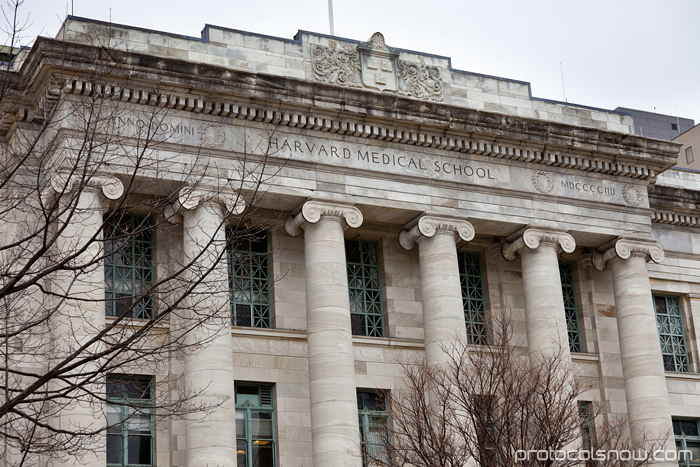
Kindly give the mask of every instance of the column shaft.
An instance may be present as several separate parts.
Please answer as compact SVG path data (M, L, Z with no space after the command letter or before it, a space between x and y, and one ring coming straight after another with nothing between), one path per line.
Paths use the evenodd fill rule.
M418 240L419 248L424 329L424 338L426 350L426 358L429 366L444 364L448 358L445 352L456 341L466 345L467 340L459 272L458 260L455 242L455 236L453 232L441 231L430 237L423 237Z
M71 210L73 217L55 242L59 257L67 257L87 246L86 250L70 262L76 266L89 265L76 271L63 270L56 274L55 282L58 294L66 297L64 303L59 306L50 321L50 330L52 337L51 365L57 365L66 357L88 341L105 327L104 267L102 261L95 261L102 255L101 235L96 236L103 223L103 201L101 193L91 188L86 188L78 194L79 198L75 209L67 209L66 216ZM70 432L85 432L96 431L104 427L103 410L84 390L75 390L65 399L58 399L53 403L55 411L60 414L57 421L59 427ZM91 438L82 436L72 439L68 436L57 435L68 451L84 450L79 453L80 461L102 466L106 463L105 446L102 436ZM73 455L51 461L54 467L74 465L78 462ZM50 391L63 391L69 386L67 382L56 379L51 384ZM94 362L73 371L79 373L97 371L100 362ZM88 357L102 348L98 344L81 353L76 359ZM84 389L100 394L100 384L88 384ZM63 374L70 381L70 375Z
M191 265L187 279L197 280L211 268L207 276L188 298L188 304L183 326L189 329L185 343L193 346L187 353L185 363L185 381L187 390L194 396L193 406L215 407L205 415L199 413L190 415L187 421L187 467L204 467L209 466L232 467L236 465L236 447L234 385L232 345L230 326L230 306L226 262L217 262L225 247L224 213L218 204L206 202L184 212L184 234L183 247L185 264Z
M666 449L673 450L672 429L669 404L658 333L645 257L640 255L633 255L627 259L614 259L611 264L621 357L630 428L633 439L639 439L643 436L669 436ZM669 466L676 465L670 461ZM660 463L653 465L665 465Z
M361 466L360 444L354 372L354 360L350 318L346 262L342 219L333 217L322 217L317 223L305 225L305 253L309 370L311 407L312 440L314 467L340 467Z
M525 304L528 346L531 362L535 365L540 355L553 355L559 352L563 363L570 363L570 354L559 268L556 245L549 243L542 243L535 249L523 248L520 252L521 258Z

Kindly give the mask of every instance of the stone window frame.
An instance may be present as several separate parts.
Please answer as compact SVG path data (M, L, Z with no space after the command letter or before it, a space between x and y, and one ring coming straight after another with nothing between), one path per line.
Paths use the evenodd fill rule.
M147 375L129 375L109 374L106 380L106 398L107 402L106 409L108 427L106 432L107 442L106 446L107 458L107 466L152 466L156 464L154 393L154 377ZM129 447L129 441L131 436L146 437L150 438L150 463L131 462ZM116 451L121 454L121 462L110 462L109 437L121 439L122 450ZM149 418L147 429L135 429L143 426L137 422L140 415ZM137 383L146 383L146 390L141 391ZM110 414L116 415L118 420L114 419L110 420ZM121 392L121 396L113 397L114 392ZM120 384L124 387L115 386Z
M692 443L693 447L700 450L700 420L691 418L676 417L672 417L672 421L675 445L677 451L689 449L687 444ZM685 459L685 456L679 455L679 466L689 467L700 466L700 462L690 463L690 459ZM686 435L683 431L683 422L695 424L695 428L692 435ZM689 428L692 425L685 425Z
M685 148L685 153L687 164L690 164L694 162L693 146L689 146Z
M664 371L668 372L683 373L691 373L691 361L689 347L688 331L686 327L687 316L685 314L686 307L682 296L671 294L664 292L652 292L652 298L660 345L664 362ZM677 317L680 322L680 327L677 322L675 326L680 328L682 333L680 336L678 333L673 334L669 329L668 337L675 338L682 337L683 354L677 355L674 353L665 352L662 344L662 336L660 326L659 315L657 311L657 298L663 298L668 309L668 300L673 300L677 302ZM675 358L679 356L684 362L679 363L675 361L672 368L667 365L667 355ZM663 316L670 316L666 312ZM674 345L674 351L676 346Z
M355 238L351 239L346 238L344 241L345 249L349 299L352 335L356 336L377 337L386 337L386 325L385 306L380 243L379 241ZM360 261L348 261L349 242L359 244ZM366 261L367 252L363 247L363 245L373 248L375 253L374 264ZM356 332L362 326L363 333ZM377 282L370 283L375 277ZM370 307L375 310L368 310L368 302ZM353 301L354 296L359 298Z
M275 408L275 385L271 383L235 382L234 391L236 418L236 440L237 456L246 455L246 461L242 463L238 461L238 465L259 465L253 462L252 455L252 446L263 446L267 443L271 443L272 466L276 466L278 457L277 448L277 416ZM267 437L261 436L254 436L253 420L263 420L252 416L255 414L269 414L271 436ZM244 396L253 396L251 389L257 389L258 404L253 404L252 399L243 401ZM246 388L251 392L238 394L240 388Z
M152 216L135 213L121 213L110 212L104 216L103 227L105 257L104 262L105 284L105 315L110 316L120 316L119 305L127 308L131 307L130 318L148 319L152 317L155 309L153 285L155 281L156 255L155 229ZM126 257L128 261L119 261L123 264L115 264L115 258ZM147 294L135 303L134 297L143 294ZM119 289L126 291L131 288L131 294L125 293L118 293ZM114 233L120 227L125 231ZM124 226L128 222L128 227Z
M577 296L579 291L576 278L576 263L569 261L558 261L559 266L560 280L564 304L564 308L567 330L567 336L570 352L575 353L585 353L586 349L583 329L582 327L583 323L581 309Z
M458 249L457 253L462 300L467 337L468 343L474 345L487 345L490 339L488 316L487 312L488 308L485 266L485 262L480 252L468 251L463 251ZM475 259L478 264L479 272L478 276L474 274L469 274L466 261L468 258ZM480 298L474 296L474 291L469 286L474 280L478 280L480 289ZM481 322L475 322L473 318L476 314L481 314ZM479 326L484 328L478 331Z
M581 431L582 443L582 449L590 451L596 446L596 442L595 419L593 409L593 401L578 401L579 425Z
M358 418L363 467L369 465L366 453L371 451L373 457L382 458L389 454L386 452L379 452L368 447L368 439L366 434L371 432L370 428L374 427L385 431L377 436L389 436L389 428L390 418L387 403L389 399L389 390L365 389L358 388L356 391L357 396ZM365 405L365 398L361 399L360 394L364 394L373 395L378 405L373 407ZM379 439L378 443L369 443L371 445L386 449L386 440Z
M231 325L254 328L273 328L272 315L272 256L270 252L270 232L265 230L250 230L238 236L235 241L229 240L227 244L227 271L230 303ZM233 261L234 256L247 263L240 268L236 268ZM238 307L249 307L248 313L238 313ZM230 240L234 238L234 233L228 229L227 234ZM236 269L246 274L236 274Z

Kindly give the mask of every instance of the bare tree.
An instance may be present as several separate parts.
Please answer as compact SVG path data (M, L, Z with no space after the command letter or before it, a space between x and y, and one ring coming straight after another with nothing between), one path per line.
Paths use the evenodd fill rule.
M226 245L249 242L271 225L252 220L264 185L275 169L268 166L269 144L241 141L239 150L228 152L225 166L200 145L189 144L169 119L180 109L178 96L156 74L132 80L127 52L113 50L112 43L97 39L93 45L66 44L58 40L39 39L32 52L20 51L17 41L23 31L18 11L22 1L12 2L4 9L11 41L5 50L8 59L0 72L0 263L0 455L8 466L32 465L52 459L76 458L104 443L105 433L125 419L110 420L105 411L107 402L127 407L134 418L146 412L160 418L216 409L197 398L203 389L184 388L173 376L162 376L156 389L137 380L110 381L109 375L138 372L155 375L173 358L197 352L230 328L229 301L212 306L211 295L229 289ZM222 215L213 227L199 226L207 234L198 236L188 255L183 255L182 211L203 202L221 205L236 217ZM206 128L196 137L200 143L207 139ZM158 238L162 246L156 249L152 238ZM70 416L82 413L81 423ZM145 390L153 394L144 402Z
M378 466L457 467L476 465L492 467L535 466L565 467L577 465L634 466L648 465L655 450L661 448L667 438L663 436L630 441L627 422L624 418L606 416L600 404L579 402L591 388L575 379L570 363L562 361L561 354L544 355L534 364L522 351L514 337L511 313L499 311L490 314L491 333L488 343L479 347L460 342L444 350L449 356L448 363L442 367L430 366L423 360L403 365L406 387L391 394L388 401L389 419L377 442L364 453L370 464Z

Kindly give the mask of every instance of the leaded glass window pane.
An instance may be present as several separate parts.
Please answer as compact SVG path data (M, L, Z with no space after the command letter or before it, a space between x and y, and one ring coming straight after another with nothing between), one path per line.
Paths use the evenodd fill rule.
M137 376L107 376L107 383L107 457L107 466L152 466L154 462L154 432L152 378Z
M126 214L120 215L111 214L105 221L104 225L105 251L105 285L106 315L111 316L121 316L126 313L133 318L150 318L153 313L153 303L151 291L154 278L153 243L153 226L149 217Z
M235 388L237 453L237 466L275 467L275 419L273 397L273 390L272 385L237 384Z
M267 233L263 231L254 231L252 232L240 232L232 234L229 244L228 255L229 285L231 296L231 325L264 328L271 328L271 307L269 289L270 278Z
M464 311L468 342L472 344L485 345L488 337L487 332L486 303L484 291L482 269L480 255L476 253L459 252L458 258L463 307Z
M695 466L700 466L700 436L698 432L698 420L676 419L672 419L676 448L678 452L678 462L680 466L690 467Z
M582 352L580 325L577 308L575 285L572 265L568 263L559 263L559 267L564 306L566 324L567 328L569 346L571 352Z
M682 314L679 297L655 295L653 297L661 348L665 371L685 372L689 372L689 361L686 347Z
M350 306L352 334L357 335L379 337L384 336L382 297L378 247L377 242L358 240L346 240L345 244Z
M357 391L358 414L360 431L363 462L363 466L374 465L378 463L370 463L371 459L380 462L388 459L388 414L386 407L386 393L382 392L368 391Z

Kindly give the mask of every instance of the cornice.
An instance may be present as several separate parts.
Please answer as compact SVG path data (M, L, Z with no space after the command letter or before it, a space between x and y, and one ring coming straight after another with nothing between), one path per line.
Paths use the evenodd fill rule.
M673 165L678 149L675 143L663 142L626 134L486 112L354 89L342 89L328 84L206 65L122 51L100 49L74 44L67 45L55 40L42 39L36 43L27 60L33 67L41 67L42 48L51 52L51 62L55 61L71 47L81 48L84 56L71 60L63 70L64 75L73 72L75 76L62 82L64 94L92 96L98 93L119 101L227 118L232 118L408 145L476 155L489 158L520 161L541 166L551 166L642 180L654 180L658 173ZM114 81L131 79L131 85L99 85L85 76L89 71L90 59L114 60ZM162 90L153 90L152 81L158 75ZM27 74L38 77L39 71L27 70ZM23 119L31 119L31 113L25 110ZM319 113L313 113L302 108L314 109ZM286 109L293 105L301 110ZM324 111L335 115L321 115ZM248 100L268 103L257 104Z

